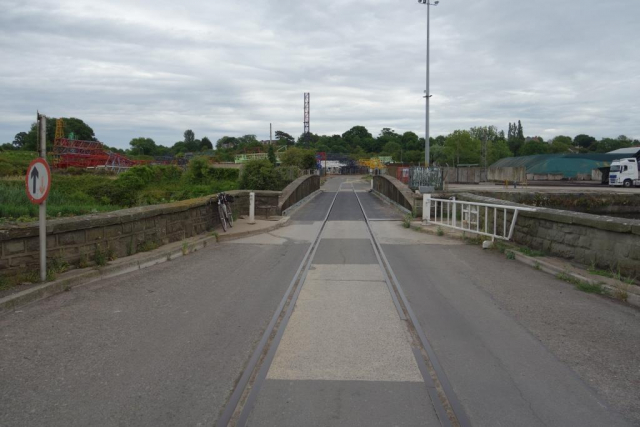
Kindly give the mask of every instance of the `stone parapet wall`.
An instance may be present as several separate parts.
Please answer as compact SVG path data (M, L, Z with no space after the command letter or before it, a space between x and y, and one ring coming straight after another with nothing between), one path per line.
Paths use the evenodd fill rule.
M320 175L305 175L298 178L288 185L281 193L278 205L278 211L282 212L294 205L311 194L320 189Z
M71 265L87 262L91 263L95 258L96 252L109 253L119 258L131 255L139 251L178 241L204 233L220 225L217 210L217 205L209 203L210 198L206 197L167 204L139 207L99 214L57 219L47 221L47 258L63 261ZM0 230L0 276L9 277L33 269L39 268L39 231L37 221L13 226L3 226ZM249 191L231 191L236 200L232 206L237 215L248 215L249 207ZM256 191L256 204L277 205L280 192L275 191Z
M410 190L409 187L397 179L387 175L375 175L373 178L373 190L381 194L393 202L417 215L421 215L422 207L422 196L417 195Z
M536 208L535 212L520 212L515 226L513 240L517 243L552 255L571 260L587 266L593 265L602 270L620 271L625 277L640 278L640 220L618 218L546 208ZM525 206L501 200L465 193L457 195L458 200L510 205Z

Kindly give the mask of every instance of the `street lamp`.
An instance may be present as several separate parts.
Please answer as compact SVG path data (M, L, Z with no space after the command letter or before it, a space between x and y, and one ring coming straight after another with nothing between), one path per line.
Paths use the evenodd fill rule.
M429 62L430 52L429 48L430 28L430 6L437 6L440 1L436 1L430 4L429 0L418 0L419 4L427 5L427 25L426 70L426 89L425 94L426 104L425 127L425 167L429 167L430 161L430 151L429 128L429 100L431 96L429 92Z

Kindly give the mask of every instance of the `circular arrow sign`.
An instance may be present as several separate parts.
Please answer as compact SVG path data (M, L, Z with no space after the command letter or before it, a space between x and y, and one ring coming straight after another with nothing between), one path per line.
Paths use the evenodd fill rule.
M42 204L47 199L51 185L51 174L49 166L44 158L37 158L31 162L27 170L25 181L27 195L33 204Z

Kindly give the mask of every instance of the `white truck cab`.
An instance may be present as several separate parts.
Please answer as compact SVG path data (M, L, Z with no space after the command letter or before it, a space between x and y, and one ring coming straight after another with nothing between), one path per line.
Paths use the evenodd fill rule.
M616 160L611 163L609 178L609 186L623 186L628 188L634 186L640 186L640 178L637 159L633 158L623 158L625 159Z

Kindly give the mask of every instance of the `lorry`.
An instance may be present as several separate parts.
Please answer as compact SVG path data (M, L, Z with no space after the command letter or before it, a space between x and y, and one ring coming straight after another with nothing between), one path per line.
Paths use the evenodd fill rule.
M609 174L609 186L622 186L628 188L635 186L640 186L640 172L638 168L638 160L635 158L624 158L622 159L616 160L611 163Z

